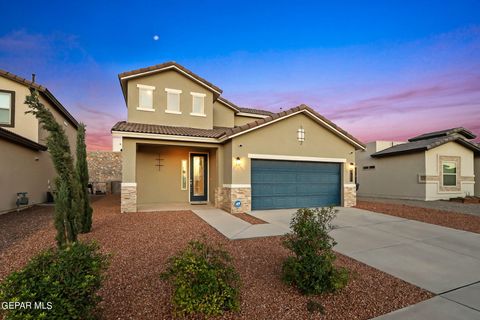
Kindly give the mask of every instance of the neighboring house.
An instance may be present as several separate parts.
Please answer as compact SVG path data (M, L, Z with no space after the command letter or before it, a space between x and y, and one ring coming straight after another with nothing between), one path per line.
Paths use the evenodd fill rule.
M112 129L115 150L122 150L121 212L141 211L144 205L172 203L209 203L230 212L238 212L261 209L308 207L331 205L353 206L356 200L354 178L355 151L365 148L361 142L307 106L303 105L278 113L254 109L242 108L221 97L222 90L216 86L174 62L163 64L123 73L119 77L128 112L127 121L118 122Z
M480 150L479 146L469 141L477 136L462 127L423 134L410 139L406 142L378 141L368 143L365 151L357 151L357 169L359 188L357 192L358 196L406 199L429 200L447 199L455 197L462 197L474 194L475 175L474 170L474 156L480 156Z
M474 195L480 197L480 155L478 152L475 156L474 163L474 171L477 183L475 183ZM477 143L477 147L480 148L480 143Z
M76 140L76 134L78 123L59 101L44 87L8 72L0 70L0 147L1 153L0 164L0 212L5 212L16 208L17 192L28 192L29 204L45 202L47 198L47 191L52 191L55 172L52 161L45 145L48 134L41 126L36 118L30 114L24 114L29 110L25 102L26 96L30 94L30 87L38 90L40 100L53 114L59 123L64 125L73 152L75 152Z

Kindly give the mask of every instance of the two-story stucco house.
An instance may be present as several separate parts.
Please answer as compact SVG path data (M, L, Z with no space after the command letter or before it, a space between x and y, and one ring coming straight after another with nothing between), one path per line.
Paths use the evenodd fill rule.
M73 154L75 153L78 122L54 96L48 89L38 84L15 75L6 71L0 70L0 150L1 154L0 161L0 213L16 209L17 192L28 192L29 204L41 203L47 201L47 192L52 190L54 186L53 180L56 175L51 158L45 145L48 134L41 126L35 116L24 113L29 110L25 102L26 96L30 94L30 89L34 87L39 93L40 101L51 111L58 122L64 125Z
M480 156L480 146L468 140L475 139L476 135L464 128L459 127L450 129L427 133L411 138L408 142L376 141L367 144L367 148L362 151L357 151L357 159L359 188L357 192L358 196L422 200L435 200L459 197L472 196L478 192L475 186L479 185L480 167L476 167L474 160Z
M176 63L169 62L163 64L122 73L118 76L128 110L128 119L114 125L112 129L114 149L122 151L123 162L122 166L121 207L123 212L140 211L147 205L171 203L199 204L209 203L230 212L244 212L256 209L311 207L334 205L352 206L356 203L354 178L355 152L364 148L362 143L309 107L302 105L279 113L239 107L220 96L223 90Z

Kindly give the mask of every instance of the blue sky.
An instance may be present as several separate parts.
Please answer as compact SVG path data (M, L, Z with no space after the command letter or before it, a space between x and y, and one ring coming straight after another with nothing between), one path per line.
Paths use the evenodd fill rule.
M364 141L379 139L402 139L425 131L465 125L480 135L480 1L408 1L332 2L274 1L270 2L228 1L153 1L67 2L63 1L27 2L17 4L2 2L0 8L3 17L0 27L0 68L27 77L35 71L39 83L46 85L78 119L87 123L89 148L94 149L109 148L109 130L116 120L125 119L126 112L117 77L118 73L171 60L176 61L222 88L225 97L240 105L278 110L306 103Z

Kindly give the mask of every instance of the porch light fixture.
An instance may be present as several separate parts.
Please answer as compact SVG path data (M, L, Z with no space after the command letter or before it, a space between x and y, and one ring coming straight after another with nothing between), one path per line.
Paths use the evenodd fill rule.
M297 131L297 139L300 143L301 145L305 140L305 129L302 128L304 127L300 127Z
M349 169L352 170L356 167L355 166L353 162L350 162L349 165Z
M241 163L240 157L236 157L235 162L236 167L238 167L242 164Z

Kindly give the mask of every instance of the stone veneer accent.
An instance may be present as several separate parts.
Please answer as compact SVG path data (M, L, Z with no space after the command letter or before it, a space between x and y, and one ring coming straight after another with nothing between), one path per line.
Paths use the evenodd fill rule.
M352 207L356 205L356 185L354 184L344 184L344 207Z
M137 210L137 184L135 183L122 183L121 186L121 212L136 212Z
M122 156L120 152L102 151L91 151L87 153L87 160L89 175L89 182L93 184L94 191L99 191L108 193L112 193L112 182L120 182L122 179Z
M217 187L215 191L215 207L219 208L230 213L236 213L247 212L251 210L251 188L243 188L221 187ZM242 206L239 208L235 208L234 204L236 200L240 200L242 202Z

